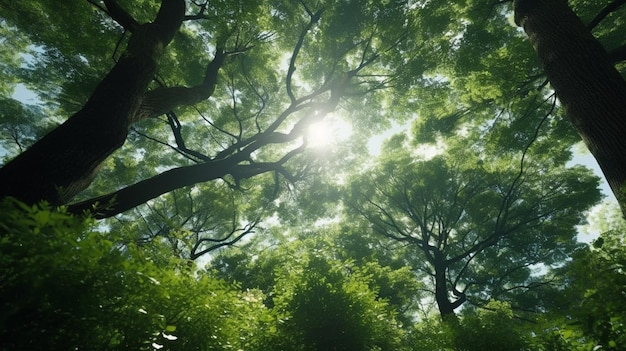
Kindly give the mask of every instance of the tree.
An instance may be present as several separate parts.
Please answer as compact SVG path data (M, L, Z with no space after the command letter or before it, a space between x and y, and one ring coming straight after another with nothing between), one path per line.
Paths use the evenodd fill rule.
M573 239L584 210L599 199L596 179L581 167L565 168L576 138L545 78L558 81L540 61L509 17L508 1L325 1L85 0L70 2L0 0L0 153L7 161L0 171L0 264L1 338L9 349L33 349L35 343L66 349L287 349L422 349L523 348L528 340L517 318L524 312L552 312L533 331L539 348L579 344L609 348L623 339L619 290L587 268L599 267L599 276L621 281L619 241L604 235L605 246L587 250ZM351 122L355 137L332 154L312 147L307 130L312 123L339 118ZM623 20L608 24L598 15L589 24L608 50L611 63L623 61ZM413 118L410 137L394 136L377 159L366 154L367 137L391 121L401 123ZM544 40L538 8L555 5L544 14L562 13L564 3L526 1L516 1L517 19ZM207 270L196 270L192 259L235 243L239 248L211 257ZM572 5L581 17L593 18L599 5L573 0ZM14 87L36 91L39 101L30 104L13 99ZM445 321L435 321L421 305L431 296ZM92 221L68 212L115 218L94 230ZM565 309L563 300L573 296L581 302L577 311ZM600 13L615 11L624 1L615 0ZM242 238L255 231L263 233L250 243ZM585 327L567 325L567 319L586 322ZM602 291L588 288L583 281L592 280Z
M197 13L188 16L184 0L163 0L156 16L139 12L135 15L113 0L106 0L103 7L99 2L80 3L83 24L97 32L99 24L111 33L111 19L126 32L131 33L127 47L81 108L62 124L0 169L0 197L12 196L30 204L43 200L55 205L66 204L89 185L104 161L127 141L130 128L164 114L177 145L171 148L188 159L181 166L151 175L142 180L106 195L95 197L70 206L71 212L93 211L96 218L108 217L130 209L155 197L178 188L220 178L229 180L235 188L245 179L264 173L273 173L290 181L297 179L298 168L289 170L287 166L306 150L306 142L298 145L309 125L335 110L346 95L360 97L386 86L392 77L384 61L392 59L406 35L406 24L396 21L408 9L405 3L378 4L373 7L352 3L322 4L317 9L306 4L249 2L245 4L191 3ZM100 63L70 45L58 45L23 22L25 17L41 22L34 14L38 11L51 11L53 24L67 26L68 9L54 10L55 2L27 5L4 3L4 21L26 31L33 44L61 51L61 56L72 54L91 63ZM199 112L204 122L188 122L191 127L210 129L200 135L190 135L184 132L185 123L175 111L187 106L202 105L214 94L219 74L225 75L229 91L213 104L210 118ZM192 71L182 76L195 79L206 59L189 50L201 50L206 35L212 38L213 59L204 65L202 81L189 87L167 85L160 77L171 77L172 72L188 68ZM284 73L271 66L280 66L284 50L289 44L291 49ZM194 150L184 142L195 139L201 146ZM353 15L348 22L335 20L349 12ZM259 53L251 53L261 44L269 46ZM219 13L220 22L212 25L213 13ZM357 40L347 40L348 32ZM225 65L234 59L237 65ZM137 19L153 17L152 21ZM89 16L95 9L97 16ZM267 43L277 36L275 43Z
M300 258L304 261L285 267L286 271L280 271L275 289L274 308L283 322L279 327L279 339L272 343L276 345L278 350L387 350L402 349L402 334L394 315L388 307L386 301L377 298L377 292L369 287L368 272L347 262L328 260L312 255Z
M616 50L617 59L608 55L604 47L593 37L590 30L609 13L625 2L613 0L589 26L585 26L564 0L537 1L531 0L515 0L514 4L516 24L523 27L536 51L548 78L566 112L567 116L601 167L611 188L622 208L622 211L626 217L626 199L625 195L626 175L626 149L622 141L626 138L626 82L615 67L613 62L624 60L624 46Z
M170 350L222 350L228 345L244 349L253 348L261 330L270 318L258 292L241 290L209 275L195 270L189 262L170 256L165 260L160 256L145 252L134 245L119 246L115 242L115 234L94 231L95 220L71 215L64 211L48 207L28 206L4 200L0 205L0 229L2 233L0 267L0 350L36 350L43 345L52 349L129 350L152 350L164 347Z
M570 303L555 303L548 311L545 321L540 328L535 328L540 343L553 348L550 343L558 345L564 349L580 350L598 348L613 350L621 349L626 339L625 304L624 287L626 280L624 269L626 265L626 253L624 249L624 233L626 223L620 214L620 210L617 205L613 207L604 206L596 214L590 224L595 229L603 230L602 234L593 242L577 250L572 256L572 260L559 271L563 283L559 290L560 299Z
M373 230L407 248L406 260L420 277L430 282L431 292L443 319L454 315L454 310L467 301L479 306L486 304L490 299L509 301L517 308L528 308L520 302L519 296L549 283L549 279L535 271L531 267L558 265L575 249L575 226L584 219L582 210L599 201L600 197L597 187L597 179L582 168L565 168L564 164L569 157L567 149L552 145L548 137L539 138L523 152L521 165L515 161L517 155L505 151L496 144L468 138L460 138L442 154L429 159L407 152L407 137L397 136L386 145L385 153L371 170L354 176L349 187L350 195L347 200L350 208L369 222Z
M407 309L412 302L410 297L418 284L406 267L396 269L371 261L357 263L337 242L340 238L339 232L329 228L306 233L292 233L299 239L268 248L261 242L247 246L245 250L230 250L216 257L214 266L221 276L238 283L245 289L260 290L266 297L266 304L275 315L276 323L269 328L262 349L267 350L402 350L406 348L404 330L411 324Z
M157 61L178 30L183 19L185 8L183 1L164 1L157 17L153 23L141 25L113 2L109 2L109 11L114 18L134 34L125 52L114 67L99 85L86 105L70 119L19 156L4 166L0 174L2 184L2 196L13 196L29 203L45 200L55 205L67 203L79 192L88 186L95 174L97 167L115 150L125 142L129 126L136 113L141 111L140 107L143 95L157 71Z
M456 350L462 351L483 350L526 350L528 346L527 334L522 321L514 319L513 312L509 304L496 301L490 301L484 308L476 312L472 311L464 314L461 323L454 329Z
M233 191L227 184L211 183L202 184L191 189L187 188L178 189L150 202L150 204L131 210L108 223L110 231L119 233L122 243L132 243L141 247L145 251L174 256L183 259L194 260L225 247L232 246L244 238L262 229L259 225L263 218L272 213L274 196L267 195L275 189L266 189L264 185L275 188L271 179L262 179L256 186L246 186L245 191Z

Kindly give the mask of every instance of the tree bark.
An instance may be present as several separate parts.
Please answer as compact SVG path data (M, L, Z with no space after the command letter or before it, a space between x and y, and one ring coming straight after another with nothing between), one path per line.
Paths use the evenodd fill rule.
M149 118L156 117L167 113L175 108L180 106L191 105L198 103L209 98L215 90L219 70L222 66L228 54L221 49L218 49L213 60L207 65L203 82L199 85L191 87L184 87L180 86L170 87L162 87L147 92L138 111L131 122L134 122Z
M5 165L0 171L0 198L12 196L26 203L31 204L44 200L54 205L64 204L90 184L101 163L125 142L130 124L134 115L138 112L148 85L153 79L157 69L157 61L181 25L185 10L185 0L162 0L161 7L154 22L135 27L125 53L98 86L83 108L27 150Z
M434 259L433 263L435 272L435 298L442 320L445 321L456 318L454 310L462 305L466 300L464 295L455 301L451 302L448 288L446 271L447 269L447 263L442 253L436 250L433 255Z
M613 65L605 50L567 4L567 0L514 0L515 22L524 28L565 111L567 116L599 164L625 215L626 209L625 183L626 179L626 82Z
M129 210L159 196L179 188L224 177L230 175L239 180L248 178L262 173L279 170L280 165L266 164L256 167L252 165L238 165L239 159L234 157L222 160L218 160L195 165L171 169L157 175L111 193L77 203L68 206L68 212L76 214L90 213L93 218L99 219L108 218Z

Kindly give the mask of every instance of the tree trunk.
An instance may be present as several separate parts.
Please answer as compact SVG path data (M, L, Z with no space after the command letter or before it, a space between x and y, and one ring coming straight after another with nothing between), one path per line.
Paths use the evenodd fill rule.
M567 116L599 164L625 215L626 209L625 183L626 179L626 82L615 68L605 50L570 8L566 0L514 0L515 22L523 27L544 67L547 76L565 110Z
M447 267L446 261L442 253L436 250L433 255L434 259L433 263L435 272L435 298L441 317L443 321L452 320L456 318L455 309L462 305L465 301L465 295L453 302L450 301L450 296L447 281L447 277L446 273Z
M101 163L125 142L130 124L141 104L145 93L157 70L157 61L178 30L183 19L185 5L184 0L162 0L161 8L154 22L137 27L134 31L127 49L120 59L98 86L83 108L27 150L5 165L0 171L0 198L12 196L30 205L43 200L55 205L67 203L71 198L90 184Z
M436 270L435 277L435 298L442 320L444 320L450 316L455 314L448 296L448 292L445 279L445 271Z

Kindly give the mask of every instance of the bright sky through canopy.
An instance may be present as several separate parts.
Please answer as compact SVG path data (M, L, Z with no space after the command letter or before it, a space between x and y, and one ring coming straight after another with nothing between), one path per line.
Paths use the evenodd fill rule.
M326 148L331 147L348 139L352 133L352 126L346 121L334 113L327 115L322 121L309 125L307 133L307 139L310 147L317 148Z

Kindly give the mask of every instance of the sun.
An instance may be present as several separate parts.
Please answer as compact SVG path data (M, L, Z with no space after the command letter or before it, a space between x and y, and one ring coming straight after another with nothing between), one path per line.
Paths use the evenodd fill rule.
M316 148L325 146L331 144L333 140L333 137L327 122L322 120L321 122L317 122L309 126L307 132L307 136L308 146Z
M325 148L332 147L348 139L352 133L352 125L337 115L333 113L327 115L322 121L311 124L308 128L306 137L307 137L308 146L312 148Z

